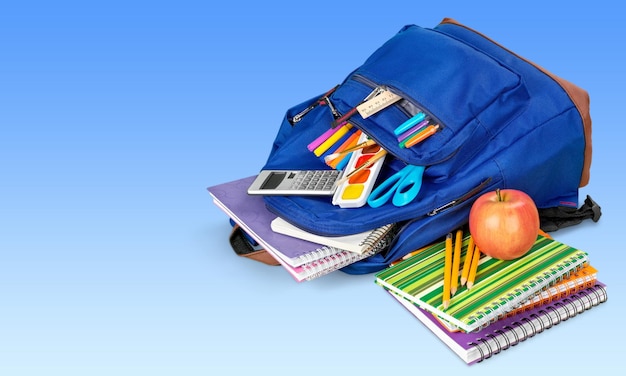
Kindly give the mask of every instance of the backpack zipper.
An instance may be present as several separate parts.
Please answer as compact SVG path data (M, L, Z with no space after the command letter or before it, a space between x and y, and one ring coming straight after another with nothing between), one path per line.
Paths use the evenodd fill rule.
M490 176L473 189L469 191L464 195L445 204L427 213L428 216L434 216L442 212L458 205L468 200L479 193L481 191L491 182L492 178Z
M331 110L335 119L339 116L337 111L331 103L328 97L340 86L338 84L319 98L313 103L292 117L289 121L292 126L302 120L302 118L314 109L319 105L327 104Z
M349 118L358 112L357 105L341 116L337 118L332 122L331 126L333 129L344 124L348 122ZM359 104L359 105L366 102L381 93L385 90L385 86L379 85L366 85L370 87L373 87L373 91L370 92Z
M387 85L380 85L366 77L359 74L352 75L353 80L373 89L373 91L364 99L362 103L372 98L386 89L399 96L413 107L424 113L427 117L431 119L433 123L439 124L441 128L446 126L442 122L420 103L416 102L412 97L395 87ZM409 118L410 118L417 114L409 112L405 107L401 105L402 101L402 100L392 105L397 108ZM357 112L356 106L336 121L338 126L340 121L345 119L344 123L348 121L346 120Z

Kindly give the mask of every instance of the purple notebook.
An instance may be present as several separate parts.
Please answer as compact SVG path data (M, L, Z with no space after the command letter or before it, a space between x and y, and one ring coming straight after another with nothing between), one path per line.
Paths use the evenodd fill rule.
M463 360L468 364L479 362L503 351L574 316L600 304L607 300L606 286L599 281L594 286L581 290L561 299L518 314L514 316L503 318L478 331L467 333L458 331L452 333L431 314L392 292L386 290L424 324L441 340Z
M253 238L279 261L292 275L298 281L313 279L320 276L372 255L377 250L359 254L315 243L274 232L271 228L271 221L277 217L267 209L261 195L248 195L247 190L256 176L236 180L207 188L213 198L216 205L238 224Z

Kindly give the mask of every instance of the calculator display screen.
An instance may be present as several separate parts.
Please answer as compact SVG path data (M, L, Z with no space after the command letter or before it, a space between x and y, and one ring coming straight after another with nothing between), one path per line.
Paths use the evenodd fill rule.
M273 172L269 174L269 175L262 185L261 185L260 189L276 189L280 184L283 180L286 175L286 172Z

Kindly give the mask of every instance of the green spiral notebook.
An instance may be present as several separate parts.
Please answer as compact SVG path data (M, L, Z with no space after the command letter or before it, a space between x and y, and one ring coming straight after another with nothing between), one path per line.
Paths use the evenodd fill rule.
M475 285L469 291L466 286L460 287L450 301L448 308L444 309L442 303L445 248L445 242L436 243L413 256L376 274L376 283L398 294L421 308L434 314L467 332L479 329L498 319L521 304L536 293L560 280L565 276L585 265L588 261L587 253L546 237L539 235L531 250L521 258L507 261L495 259L485 255L481 255ZM464 260L469 236L465 236L461 256Z

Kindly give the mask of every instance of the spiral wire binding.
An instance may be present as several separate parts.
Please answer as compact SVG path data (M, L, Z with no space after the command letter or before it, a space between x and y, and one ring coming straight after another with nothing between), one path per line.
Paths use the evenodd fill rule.
M347 251L343 251L339 250L339 253L332 254L301 266L303 270L300 274L304 274L305 280L311 280L334 271L358 261L374 255L386 249L390 244L394 236L393 228L396 226L391 224L382 227L372 232L360 245L368 245L368 249L362 254L358 254Z
M296 258L296 262L301 262L310 263L323 258L328 257L341 252L340 249L334 247L324 246L312 252L307 253L300 256Z
M369 248L368 251L375 248L381 248L380 241L387 241L384 235L388 234L394 225L395 224L388 224L377 229L371 232L358 246L366 246ZM386 247L387 243L382 246Z
M562 301L551 304L540 310L509 325L485 335L484 338L478 338L468 344L474 347L481 354L477 362L480 362L546 330L583 312L607 300L606 290L603 286L597 285L574 293L571 298L567 298Z
M334 271L358 261L374 255L384 250L390 245L394 235L394 224L389 224L373 231L358 245L362 246L367 245L368 249L362 254L358 254L332 247L324 247L336 250L321 258L317 258L308 263L301 265L303 271L299 273L304 275L305 280L311 280ZM328 252L323 248L313 252Z
M516 288L514 292L515 296L509 301L493 301L490 305L483 307L483 310L477 311L475 315L470 316L468 320L478 323L478 330L482 329L494 322L507 316L505 315L520 305L532 295L534 291L541 290L560 281L564 277L560 274L572 264L578 261L577 257L573 256L565 260L561 263L550 269L550 272L546 272L543 276L539 276L533 280L521 286L521 288ZM572 270L568 270L565 274L569 276L571 272L576 271L583 267L586 262ZM494 312L488 315L487 312Z

